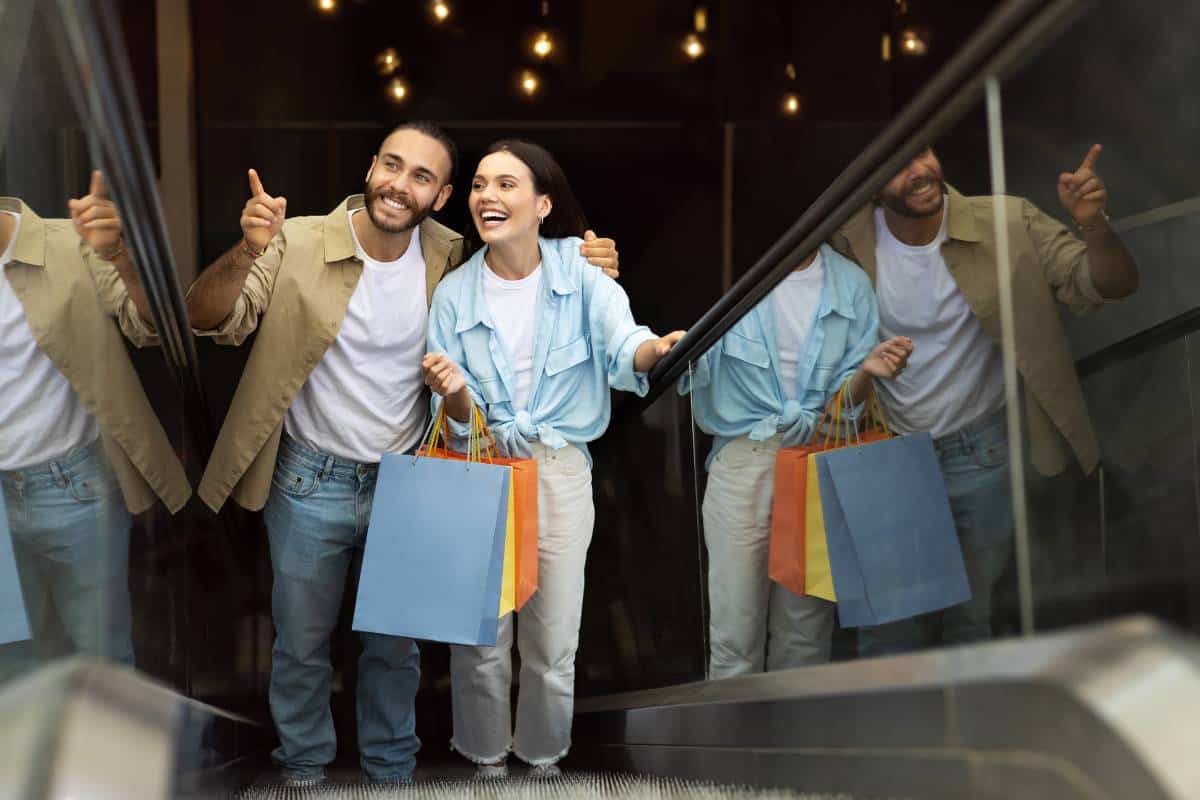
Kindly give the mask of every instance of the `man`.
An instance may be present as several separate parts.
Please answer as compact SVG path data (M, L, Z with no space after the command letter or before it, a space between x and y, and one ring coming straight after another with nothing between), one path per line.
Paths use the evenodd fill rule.
M183 469L145 395L122 340L122 329L141 347L152 340L149 308L121 233L121 223L99 172L94 172L88 196L69 202L71 220L41 218L17 198L0 198L0 340L0 473L9 530L35 655L42 660L83 653L132 664L128 556L131 514L142 513L159 497L173 514L192 494Z
M335 626L348 573L358 575L381 454L410 451L419 443L427 418L428 400L421 372L430 299L439 280L462 260L462 238L429 217L450 198L457 159L456 148L444 132L428 123L402 124L385 139L368 169L364 195L351 196L327 216L285 219L286 200L266 193L255 171L250 171L251 196L241 218L244 241L204 271L188 293L189 318L199 332L235 346L257 329L257 338L199 489L202 500L217 511L229 496L248 510L264 508L274 574L273 615L276 631L269 702L281 743L273 756L290 784L319 784L337 749L330 710L329 638ZM414 768L417 748L413 705L419 678L419 651L411 639L363 633L364 652L359 664L358 721L362 768L372 781L406 781ZM590 232L582 253L594 264L615 272L618 258L611 240L597 240Z
M964 197L945 184L942 167L932 149L925 149L886 185L875 203L849 220L835 238L835 245L862 265L877 286L882 336L907 335L915 344L907 370L895 380L878 386L891 422L901 432L929 431L934 438L957 527L972 594L968 602L935 614L858 631L861 654L875 655L991 638L992 589L1011 556L1013 545L1005 401L992 196ZM1139 279L1135 261L1108 223L1104 211L1108 191L1094 168L1102 148L1094 144L1076 171L1059 175L1058 198L1077 226L1079 237L1022 198L1005 197L1015 319L1015 359L1023 381L1024 413L1033 465L1044 475L1059 474L1067 465L1060 441L1065 441L1086 473L1098 466L1098 447L1054 299L1081 313L1134 293Z

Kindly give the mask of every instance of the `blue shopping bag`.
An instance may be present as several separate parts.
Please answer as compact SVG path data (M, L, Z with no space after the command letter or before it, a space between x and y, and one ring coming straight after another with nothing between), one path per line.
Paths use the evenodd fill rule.
M0 644L23 641L31 638L29 625L18 574L5 504L2 491L0 491Z
M380 465L371 520L368 530L353 621L354 630L466 645L494 645L496 641L510 485L510 467L420 456L385 454Z
M959 542L943 479L930 434L922 433L891 438L817 455L817 463L831 567L838 599L840 624L849 627L883 624L946 608L967 601L971 595Z

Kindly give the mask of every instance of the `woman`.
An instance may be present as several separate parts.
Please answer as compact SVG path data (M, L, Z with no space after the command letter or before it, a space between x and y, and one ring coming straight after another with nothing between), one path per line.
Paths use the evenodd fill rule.
M512 613L500 621L496 647L452 646L451 663L454 730L452 747L477 764L480 777L503 777L509 751L533 767L533 776L558 774L556 763L568 752L573 709L574 669L584 586L584 566L595 520L587 443L603 435L610 418L610 387L645 394L647 373L683 335L681 331L659 338L633 320L625 291L579 256L580 237L588 226L560 167L543 147L510 139L493 144L479 164L471 185L469 208L482 248L438 286L430 312L429 351L423 363L426 382L434 393L434 411L444 402L453 433L463 437L473 402L481 408L503 455L538 460L539 588L521 611L517 642L522 665L515 731L510 716Z
M706 464L709 474L702 506L705 542L709 553L710 636L709 677L717 679L829 661L834 604L814 596L797 596L768 578L768 554L777 449L809 443L825 409L844 385L853 403L861 403L871 390L873 378L893 378L903 370L912 351L912 341L900 336L879 344L879 318L875 296L866 273L826 245L808 256L763 300L697 361L692 376L681 381L680 394L691 391L693 417L698 427L715 438Z

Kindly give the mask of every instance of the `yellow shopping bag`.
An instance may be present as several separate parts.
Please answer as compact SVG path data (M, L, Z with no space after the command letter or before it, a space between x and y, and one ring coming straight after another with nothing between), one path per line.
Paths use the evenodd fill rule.
M823 509L820 492L819 472L816 461L817 452L808 455L806 497L805 577L806 594L833 602L837 601L834 581L830 562ZM891 434L884 421L876 398L872 397L867 406L867 430L838 442L831 449L841 449L890 438ZM839 392L836 401L841 409L843 403L849 402L843 399L844 386Z
M815 460L817 453L812 453L807 456L806 504L805 508L806 524L804 541L805 549L805 593L810 596L818 597L836 603L836 596L829 559L824 520L819 488L818 472Z
M537 499L537 463L534 459L501 458L481 410L473 406L467 453L456 453L447 449L442 442L447 429L444 404L433 422L428 445L422 448L421 454L441 458L472 460L509 468L509 487L502 581L498 611L498 617L522 608L538 587L537 526L538 522Z
M510 490L508 494L508 507L501 590L498 616L502 617L516 609L516 525L515 498L516 492L513 483L515 475L511 467L509 467L510 476L509 480Z
M817 429L826 431L823 436L814 436L812 444L780 449L777 456L768 562L768 576L799 596L814 596L836 603L835 586L830 565L816 455L889 437L889 433L874 397L867 406L867 428L861 431L842 414L849 408L844 385L826 409ZM850 423L855 426L853 432L843 429Z

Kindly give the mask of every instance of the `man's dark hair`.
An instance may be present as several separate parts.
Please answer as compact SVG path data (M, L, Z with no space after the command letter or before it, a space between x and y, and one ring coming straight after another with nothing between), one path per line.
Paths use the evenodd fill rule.
M457 174L459 157L458 150L454 142L442 128L431 122L422 120L416 120L402 123L393 128L385 139L400 131L412 130L425 135L438 141L448 153L450 164L450 172L445 182L447 184L452 184Z

